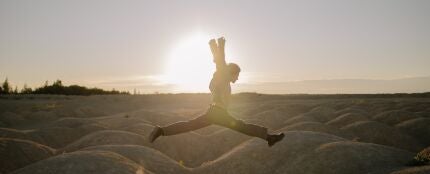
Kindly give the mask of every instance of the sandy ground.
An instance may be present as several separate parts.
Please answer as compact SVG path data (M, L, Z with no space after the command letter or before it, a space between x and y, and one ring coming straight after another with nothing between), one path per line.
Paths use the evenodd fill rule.
M430 166L409 166L405 165L418 153L430 145L430 99L406 97L399 98L353 97L326 97L241 94L234 96L230 113L240 119L269 127L271 132L285 132L285 139L269 149L265 141L247 136L219 126L211 126L196 131L168 137L162 137L152 144L147 141L150 132L154 125L163 125L196 117L204 112L209 107L210 99L209 94L181 94L167 95L113 96L53 96L47 95L33 96L0 96L0 173L34 174L59 173L132 173L136 174L153 173L301 173L327 174L332 173L358 174L367 173L377 174L394 173L430 173Z

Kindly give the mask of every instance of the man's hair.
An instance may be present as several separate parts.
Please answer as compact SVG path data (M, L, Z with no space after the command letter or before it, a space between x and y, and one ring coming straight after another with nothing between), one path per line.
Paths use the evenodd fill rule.
M233 63L228 63L228 65L227 66L231 74L235 74L240 72L241 70L239 66L237 64Z

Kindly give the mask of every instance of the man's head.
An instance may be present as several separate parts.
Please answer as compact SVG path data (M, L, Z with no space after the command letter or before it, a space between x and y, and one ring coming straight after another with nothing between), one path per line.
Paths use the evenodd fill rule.
M234 83L238 80L239 74L241 70L239 66L237 64L233 63L229 63L227 66L230 72L230 82Z

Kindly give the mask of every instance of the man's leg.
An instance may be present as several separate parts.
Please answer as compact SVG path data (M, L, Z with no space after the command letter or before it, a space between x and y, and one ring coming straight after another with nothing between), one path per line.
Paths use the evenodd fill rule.
M233 117L226 111L222 109L217 108L213 108L210 113L209 112L208 118L212 123L225 127L232 129L250 136L257 137L266 140L267 138L268 133L268 129L262 126L257 125L248 123L245 123L244 121L237 119Z
M150 136L150 142L152 142L156 140L160 135L167 136L174 135L191 131L199 129L210 125L211 123L209 122L205 112L205 114L202 115L191 120L178 122L162 127L160 127L156 126L152 132Z
M268 134L268 129L265 127L253 124L247 123L241 120L237 119L232 116L226 111L222 109L217 108L213 108L209 114L208 115L208 120L209 120L213 123L219 125L232 129L250 136L257 137L267 141L269 146L272 146L279 141L283 139L284 135L283 133L277 134Z
M207 118L205 113L203 115L187 121L183 121L177 122L160 128L163 130L163 135L166 136L174 135L191 131L199 129L210 125L210 123Z

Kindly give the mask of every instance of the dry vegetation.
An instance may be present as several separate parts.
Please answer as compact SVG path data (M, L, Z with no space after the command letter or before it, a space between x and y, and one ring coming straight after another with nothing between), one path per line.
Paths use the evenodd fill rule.
M184 94L160 95L146 95L64 96L38 95L0 96L0 173L33 174L60 173L184 173L316 173L346 173L350 174L373 173L393 173L397 174L430 173L429 156L430 136L430 98L413 95L390 96L386 95L334 95L330 96L294 95L283 96L279 95L241 94L234 96L231 113L237 117L253 123L265 125L275 132L285 132L285 139L271 148L261 139L249 137L225 128L212 126L192 132L170 137L162 137L153 144L147 143L147 137L154 125L162 125L195 117L204 112L210 102L210 96L206 94Z

